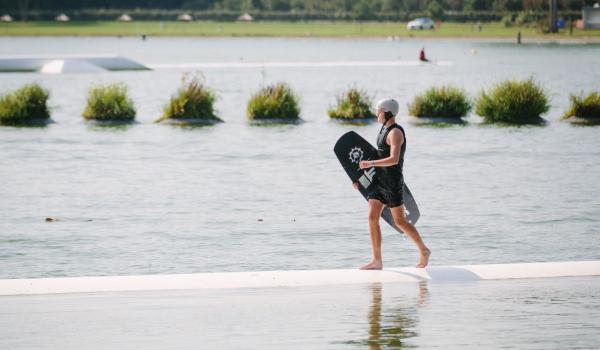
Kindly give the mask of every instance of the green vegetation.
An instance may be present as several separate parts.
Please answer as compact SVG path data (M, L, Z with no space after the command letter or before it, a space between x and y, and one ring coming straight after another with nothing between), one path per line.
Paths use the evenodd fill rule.
M443 86L438 88L433 87L427 90L422 94L416 96L413 101L409 106L409 114L417 117L440 118L460 118L466 116L472 107L471 104L463 90L452 86Z
M506 27L515 26L523 27L534 26L539 25L540 22L545 22L547 13L536 13L525 11L520 11L522 12L508 14L503 17L501 21Z
M532 78L523 81L515 80L509 80L499 83L488 92L482 91L476 102L476 113L481 116L488 122L497 122L513 124L538 124L544 121L540 116L548 111L549 105L547 94Z
M197 122L205 122L209 123L222 121L217 116L214 109L215 94L211 89L207 87L195 76L189 80L185 75L182 81L183 85L178 91L176 95L172 96L168 104L165 106L162 117L157 120L157 122L168 120L175 120L188 122L192 123Z
M440 20L444 19L445 15L444 7L443 6L440 2L439 0L430 0L429 3L426 8L426 15L431 18L435 20Z
M103 122L130 122L134 120L136 113L133 102L127 95L127 87L123 84L112 84L103 86L100 85L91 88L88 95L87 105L83 113L85 119Z
M49 91L35 83L24 86L10 93L0 96L0 125L11 125L16 126L20 125L41 124L46 122L50 119L50 114L47 106L47 102L49 95Z
M33 19L54 18L58 12L65 12L74 19L93 19L104 18L114 19L125 11L135 19L153 20L162 20L175 18L184 11L189 13L195 18L217 18L235 20L240 13L248 12L258 20L275 18L293 20L316 19L402 19L410 16L419 17L426 15L434 18L449 17L458 19L475 17L475 20L498 17L506 13L523 11L538 13L547 12L547 1L543 0L353 0L312 0L308 1L298 0L97 0L75 1L56 0L34 1L29 0L9 1L0 1L0 10L13 14L17 18ZM559 0L559 10L562 16L579 12L583 4L592 5L598 0Z
M0 36L140 36L144 34L148 36L180 36L237 37L241 36L254 37L404 37L427 38L506 38L515 39L520 31L524 39L530 38L548 40L591 39L600 39L600 31L586 31L574 28L573 35L568 35L568 30L564 30L557 34L544 34L535 27L505 27L501 22L483 23L479 32L472 23L454 23L444 22L437 30L407 31L405 22L359 22L341 21L335 22L313 21L286 22L278 21L244 23L238 22L197 21L188 23L151 21L143 22L118 22L114 21L57 23L49 22L23 22L0 23Z
M298 98L288 85L284 83L279 83L260 89L257 93L252 96L247 107L247 117L251 120L267 120L271 119L282 120L298 120L300 112Z
M372 101L365 91L354 88L352 88L337 97L337 105L335 109L330 109L328 112L329 117L335 119L373 119L377 117L375 115L371 110Z
M584 124L591 123L595 124L600 123L600 93L596 92L593 92L584 97L582 93L582 96L570 95L571 104L569 110L563 115L562 120L571 120L575 122Z

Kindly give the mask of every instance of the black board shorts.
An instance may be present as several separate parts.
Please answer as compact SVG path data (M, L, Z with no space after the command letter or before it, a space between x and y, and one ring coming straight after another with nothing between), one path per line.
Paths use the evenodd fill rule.
M404 205L403 181L399 181L396 186L384 186L377 184L374 189L367 197L367 199L373 199L377 200L381 202L389 208L398 207Z

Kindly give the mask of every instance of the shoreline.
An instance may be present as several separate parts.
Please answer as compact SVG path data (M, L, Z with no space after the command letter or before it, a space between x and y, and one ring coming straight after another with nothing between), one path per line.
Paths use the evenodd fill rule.
M517 42L517 37L520 33L523 43L537 42L544 43L550 42L569 43L600 43L600 30L590 30L574 29L570 35L565 29L555 34L543 34L533 27L507 27L499 22L484 22L481 30L475 28L475 23L456 23L446 22L434 30L410 31L406 29L406 23L400 22L324 22L320 21L300 22L286 22L270 21L246 23L234 22L199 21L187 23L168 21L142 21L130 22L100 21L59 23L46 21L21 23L23 22L0 23L0 37L9 38L32 37L105 37L126 38L131 37L164 38L295 38L304 39L313 38L336 39L415 40L448 40Z
M280 39L313 40L375 40L398 41L431 41L444 42L442 41L454 42L459 41L481 43L517 43L517 39L504 36L475 37L465 36L441 36L435 37L425 36L421 37L407 36L397 36L393 37L387 36L315 36L287 35L283 36L275 35L146 35L146 40L157 39ZM566 38L547 37L541 36L522 37L521 45L536 44L566 44L591 45L600 44L600 37L586 37ZM140 38L142 35L122 35L100 34L93 35L65 34L39 34L7 35L0 33L0 39L45 38L106 38L125 39Z

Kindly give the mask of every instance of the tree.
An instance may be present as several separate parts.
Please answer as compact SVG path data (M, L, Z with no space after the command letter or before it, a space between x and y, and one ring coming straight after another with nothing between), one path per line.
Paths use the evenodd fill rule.
M390 13L395 13L397 19L400 19L400 15L403 8L403 1L401 0L385 0L382 2L382 6L381 10L382 12L392 14Z
M383 0L382 5L382 10L388 12L400 11L402 9L403 1L401 0Z
M454 11L462 11L463 7L463 0L445 0L443 3L443 7L446 9Z
M444 15L444 11L441 5L437 0L433 0L428 4L427 8L427 12L430 17L436 20L442 20Z
M489 1L485 0L465 0L464 5L464 10L467 11L477 11L490 10L491 8L491 4Z
M505 5L505 9L509 11L522 11L523 9L523 5L522 1L518 0L506 0Z
M598 2L598 0L559 0L559 6L565 9L573 10L577 10L577 11L581 10L582 6L586 5L589 6L593 6L594 3Z
M355 19L360 20L364 20L372 18L374 15L374 11L371 4L368 0L359 0L355 5L353 9L353 15Z
M418 0L403 0L403 7L404 9L407 13L419 11L423 8L421 7L422 3Z
M494 11L510 11L514 12L521 11L523 8L522 4L522 0L494 0L492 4L492 7Z
M222 9L222 10L241 11L242 5L242 0L221 0L220 2L216 3L215 4L215 8Z
M306 9L306 6L305 1L301 0L291 0L290 5L291 9L294 10L298 10L302 11Z
M209 0L188 0L182 4L182 8L187 9L202 10L206 10L212 7L213 5L213 1Z
M29 9L29 0L19 0L18 3L19 10L21 15L21 20L25 22L27 20Z
M547 0L523 0L523 6L524 10L539 11L543 10Z
M290 9L290 4L288 1L284 0L266 0L264 1L266 9L270 10L271 11L289 11Z

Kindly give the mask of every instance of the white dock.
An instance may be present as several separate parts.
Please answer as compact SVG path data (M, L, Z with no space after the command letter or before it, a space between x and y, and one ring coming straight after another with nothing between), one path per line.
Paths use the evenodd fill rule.
M355 269L242 272L208 273L157 275L78 277L50 278L10 279L0 280L0 296L73 293L138 291L181 290L252 288L285 287L377 283L414 283L423 281L438 282L463 282L485 280L565 277L600 276L600 261L577 261L573 262L551 262L450 266L433 266L425 269L409 268L387 268L381 271L363 271Z

